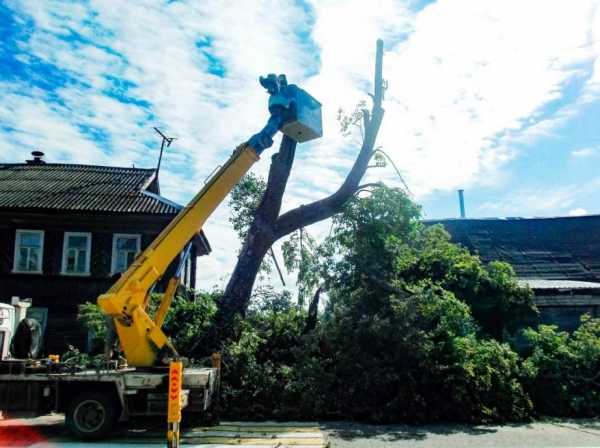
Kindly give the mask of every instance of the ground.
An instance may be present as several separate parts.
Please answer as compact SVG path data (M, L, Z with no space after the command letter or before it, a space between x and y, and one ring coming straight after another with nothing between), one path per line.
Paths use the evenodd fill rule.
M190 428L182 431L181 445L208 448L217 448L229 445L241 445L247 448L258 448L291 446L299 448L351 448L355 447L382 448L403 447L430 448L543 447L600 447L600 422L596 420L545 419L537 423L514 425L481 425L477 426L455 425L428 425L424 426L388 425L377 426L343 422L282 422L278 423L260 422L245 423L237 422L222 422L218 428ZM8 419L0 421L0 447L13 447L46 448L65 447L71 448L89 446L73 439L67 432L61 415L52 415L47 417ZM129 445L156 447L164 447L166 443L166 423L122 424L112 437L103 442L92 444L96 448L119 448Z
M504 447L516 448L521 447L535 448L540 447L600 447L600 422L596 420L584 420L546 419L536 423L512 425L480 425L476 426L456 425L430 425L420 426L392 425L374 426L342 422L320 424L325 440L331 444L331 448L349 448L353 447L386 448L398 447L407 448L471 448Z

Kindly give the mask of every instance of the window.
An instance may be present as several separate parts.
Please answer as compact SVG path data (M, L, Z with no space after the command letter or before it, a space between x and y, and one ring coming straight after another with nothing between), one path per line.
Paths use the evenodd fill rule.
M14 272L29 272L42 273L42 264L44 233L43 231L35 230L17 230L16 233L15 247L14 266L13 265Z
M140 235L128 234L116 234L113 236L112 267L112 274L124 272L133 262L140 250Z
M90 259L91 237L91 233L65 232L63 251L62 274L86 275L90 273Z

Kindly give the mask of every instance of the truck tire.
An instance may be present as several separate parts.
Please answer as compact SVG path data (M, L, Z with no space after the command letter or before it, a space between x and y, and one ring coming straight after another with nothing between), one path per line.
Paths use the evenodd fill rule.
M40 351L42 343L42 337L41 326L39 322L32 318L25 318L19 322L10 343L10 352L14 358L21 359L31 358L35 359L38 355Z
M66 426L73 435L82 440L89 441L97 440L106 436L115 427L119 413L119 406L116 401L106 394L95 391L87 391L81 393L73 398L70 402L65 415Z

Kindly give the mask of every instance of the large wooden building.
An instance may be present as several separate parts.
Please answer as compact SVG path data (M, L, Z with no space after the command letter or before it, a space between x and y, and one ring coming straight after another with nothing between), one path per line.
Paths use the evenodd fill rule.
M182 207L161 197L155 169L149 169L45 163L39 155L32 160L17 164L0 164L0 302L10 303L13 296L32 299L34 315L40 319L45 332L45 348L47 352L63 353L70 344L83 349L87 344L87 333L77 321L78 304L94 302L99 295L107 291L116 277L130 265L138 252L144 249L176 215ZM210 245L201 231L193 240L192 251L183 271L182 282L187 288L195 289L196 257L210 253ZM175 269L179 260L174 260L170 269ZM165 285L159 284L158 291Z
M508 218L427 220L425 225L443 224L451 236L451 241L460 244L479 256L484 264L496 260L508 262L514 269L520 283L527 284L533 289L540 314L536 323L553 324L564 330L572 331L579 326L581 315L588 314L594 317L600 317L600 215L545 218Z

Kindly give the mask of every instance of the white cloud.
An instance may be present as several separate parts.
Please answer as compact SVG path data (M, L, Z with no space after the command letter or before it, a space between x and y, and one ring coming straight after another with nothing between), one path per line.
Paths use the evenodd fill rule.
M567 186L540 185L534 189L528 188L516 189L493 201L486 202L477 207L477 211L480 216L529 216L534 215L542 216L546 215L557 216L571 214L573 205L589 198L597 197L600 192L600 178L597 179ZM583 210L580 206L575 210Z
M592 148L583 148L583 149L571 151L571 155L575 157L586 157L594 154L595 152L596 151Z
M339 105L349 111L372 90L376 38L385 40L384 75L390 85L384 105L386 113L378 142L393 160L418 200L438 192L479 185L497 185L507 180L503 170L530 145L556 132L579 114L582 106L598 99L600 92L600 9L596 0L536 2L482 0L438 1L417 12L411 10L412 2L396 0L310 0L305 6L292 0L241 2L165 2L158 0L119 2L92 0L86 4L55 0L47 2L6 2L23 32L14 38L15 58L23 64L19 82L0 77L0 142L0 161L21 161L37 148L46 152L48 161L155 167L161 140L151 127L155 126L177 140L165 151L161 173L162 194L180 203L188 202L214 167L225 162L232 150L262 127L268 117L265 94L256 79L270 72L283 73L323 103L324 138L299 147L282 209L286 210L328 195L338 187L354 161L359 145L340 136L335 118ZM237 244L227 219L229 210L223 203L204 227L214 249L210 265L200 272L201 284L211 285L234 267ZM564 210L577 202L575 186L546 200L544 188L530 190L514 198L481 205L483 211L505 210L541 212ZM393 185L402 185L392 167L369 171L365 181L383 180ZM280 140L252 170L264 175ZM588 150L578 150L571 155L584 156Z
M599 54L589 44L589 17L593 3L581 1L574 9L572 3L554 1L541 11L535 3L474 1L462 2L437 1L415 18L413 33L386 56L386 74L390 81L389 99L386 103L387 112L380 141L393 145L396 150L396 161L406 174L410 186L423 196L436 189L450 190L483 178L516 156L513 145L523 141L527 134L529 142L551 132L567 118L545 117L544 108L557 102L563 95L563 88L591 71L588 64Z
M575 208L577 209L570 210L568 214L570 216L583 216L588 214L588 213L585 209L581 208Z

